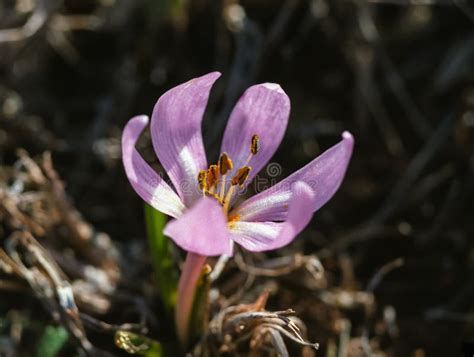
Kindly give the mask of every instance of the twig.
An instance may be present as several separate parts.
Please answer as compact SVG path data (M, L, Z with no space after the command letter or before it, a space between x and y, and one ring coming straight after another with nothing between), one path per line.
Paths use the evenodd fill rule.
M368 285L366 290L369 292L373 293L376 288L387 274L394 270L399 268L403 266L404 264L404 259L402 258L398 258L394 260L389 262L381 267L371 279Z
M218 259L218 260L209 276L210 281L213 282L218 279L225 267L230 258L230 256L226 255L221 255Z
M31 235L27 232L17 232L10 237L6 242L6 247L10 257L16 264L24 279L26 279L33 291L53 317L57 322L62 322L84 351L93 354L95 353L95 349L89 341L86 336L83 325L79 319L79 314L74 299L71 286L60 269L49 255ZM17 247L24 249L36 265L30 268L25 265Z
M234 259L239 269L250 274L257 276L275 277L288 274L300 268L304 267L318 280L322 278L324 274L324 269L319 259L315 256L304 256L300 254L296 254L292 256L287 256L273 259L269 259L264 262L265 267L259 267L251 265L245 262L241 253L236 253Z
M33 13L27 21L22 27L13 29L8 29L0 30L0 43L15 42L21 41L30 38L43 28L47 23L50 17L56 9L60 1L56 0L38 0L37 5Z
M91 316L84 313L79 313L80 317L83 322L88 326L100 332L114 333L120 330L136 332L144 334L147 333L147 329L143 327L144 326L140 324L136 324L128 323L119 325L111 324L99 320Z
M371 279L367 287L366 291L372 293L373 293L376 288L387 274L394 270L403 266L404 262L404 258L398 258L382 266L375 274ZM366 320L363 328L363 332L361 338L361 342L364 352L366 356L372 356L371 349L369 343L369 335L368 318L366 315Z

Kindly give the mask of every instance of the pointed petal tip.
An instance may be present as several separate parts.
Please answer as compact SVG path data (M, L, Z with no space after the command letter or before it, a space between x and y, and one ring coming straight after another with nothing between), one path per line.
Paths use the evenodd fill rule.
M127 152L131 153L133 151L135 143L138 139L144 129L148 124L150 118L146 115L139 115L131 118L126 124L123 132L122 139L122 148L123 152Z
M149 117L146 115L138 115L130 119L132 122L132 120L140 123L144 125L144 126L148 124L149 120Z
M221 73L217 71L214 71L193 79L188 82L190 82L197 81L195 80L202 81L208 81L208 85L211 86L213 85L216 80L220 77L221 77Z
M342 147L345 153L346 151L347 156L347 160L349 160L352 155L353 150L354 146L355 140L352 134L348 131L344 131L342 134L341 149Z
M126 124L125 128L135 128L137 129L133 130L134 132L140 130L140 133L138 133L138 137L140 135L142 130L148 125L149 121L149 117L146 115L139 115L132 117ZM126 130L123 131L126 132Z
M348 131L344 131L342 134L342 136L343 140L349 143L353 144L354 142L354 138L352 134Z
M215 78L218 78L222 75L221 72L217 71L214 71L209 73L206 75L211 76Z
M259 85L267 89L278 92L283 93L285 93L281 86L279 84L275 83L266 82Z

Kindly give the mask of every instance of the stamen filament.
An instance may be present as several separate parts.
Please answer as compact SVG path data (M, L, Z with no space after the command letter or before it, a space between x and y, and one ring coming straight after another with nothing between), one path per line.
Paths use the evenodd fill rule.
M247 158L243 166L248 166L248 165L250 161L254 155L251 153L250 153Z
M223 175L221 179L221 185L219 195L221 203L224 199L225 189L226 184L225 179L226 179L226 175Z
M223 207L224 214L227 215L228 213L230 203L236 186L232 185L229 189L225 197Z

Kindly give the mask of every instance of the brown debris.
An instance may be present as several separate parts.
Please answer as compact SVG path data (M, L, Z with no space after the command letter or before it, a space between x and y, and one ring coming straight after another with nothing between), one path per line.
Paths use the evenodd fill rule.
M31 291L41 302L55 322L65 327L81 349L89 355L107 355L109 354L94 347L87 337L85 325L103 332L132 329L143 332L143 325L127 324L118 326L110 325L94 318L86 313L105 314L110 310L119 277L119 254L109 237L103 233L96 232L90 224L86 222L67 197L63 184L53 166L50 153L46 153L37 161L30 158L26 152L18 151L19 159L12 167L0 167L0 222L5 227L5 231L0 231L0 272L4 273L8 279L0 279L0 290L14 291L24 293ZM6 232L11 232L8 238L4 238ZM23 281L27 282L28 286L24 285Z
M110 239L106 234L94 231L93 227L83 219L81 214L74 207L65 193L64 186L53 167L50 153L45 153L38 163L29 157L25 151L19 151L19 159L13 167L0 167L0 221L6 224L12 231L17 230L27 231L39 238L45 239L48 243L54 246L53 251L62 247L58 243L74 248L74 252L80 256L74 258L82 262L83 274L87 275L87 271L94 270L86 266L99 268L104 274L88 274L100 278L101 289L105 291L111 291L119 279L119 271L117 257L117 252ZM70 265L74 265L75 260L64 259L62 263Z
M272 348L272 355L289 356L283 337L288 339L304 347L318 348L318 344L307 342L304 338L305 327L301 320L294 317L295 312L290 310L272 312L264 310L270 293L264 291L254 303L230 306L221 310L210 322L208 331L194 351L196 355L213 355L225 353L237 353L248 350L250 356L259 356L265 350Z

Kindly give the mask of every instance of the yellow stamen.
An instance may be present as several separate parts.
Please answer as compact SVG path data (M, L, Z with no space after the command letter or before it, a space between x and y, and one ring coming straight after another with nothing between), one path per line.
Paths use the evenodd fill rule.
M221 201L225 200L224 199L225 190L226 182L226 173L233 169L233 163L229 156L228 156L226 152L222 153L219 159L219 171L221 175L221 182L220 193L219 191Z
M234 186L239 185L242 189L243 185L248 178L251 170L251 167L249 166L244 166L238 170L236 175L233 177L231 182L232 186Z
M224 214L227 216L230 208L231 203L234 193L238 190L237 186L243 188L245 183L248 179L252 168L248 164L252 157L260 151L260 137L256 134L252 136L250 144L250 153L244 165L240 167L231 179L229 187L227 188L226 175L233 170L234 166L232 160L225 152L221 154L217 165L214 164L209 166L208 170L201 170L198 175L198 179L199 189L202 190L204 196L206 195L212 197L218 201L223 207ZM228 219L229 225L230 226L241 217L236 216Z
M251 139L250 148L250 152L243 166L247 166L249 163L252 157L257 154L260 150L260 137L256 134L254 134Z
M200 190L202 190L204 195L207 190L207 170L201 170L198 175L198 181Z
M220 173L222 176L226 175L227 172L233 169L233 163L232 161L227 154L225 152L221 154L219 161L219 167Z
M207 183L209 188L211 188L217 183L219 175L219 169L218 165L210 165L209 169L207 171Z
M259 136L255 134L255 135L252 136L250 148L251 154L254 155L258 153L260 149L260 140Z

